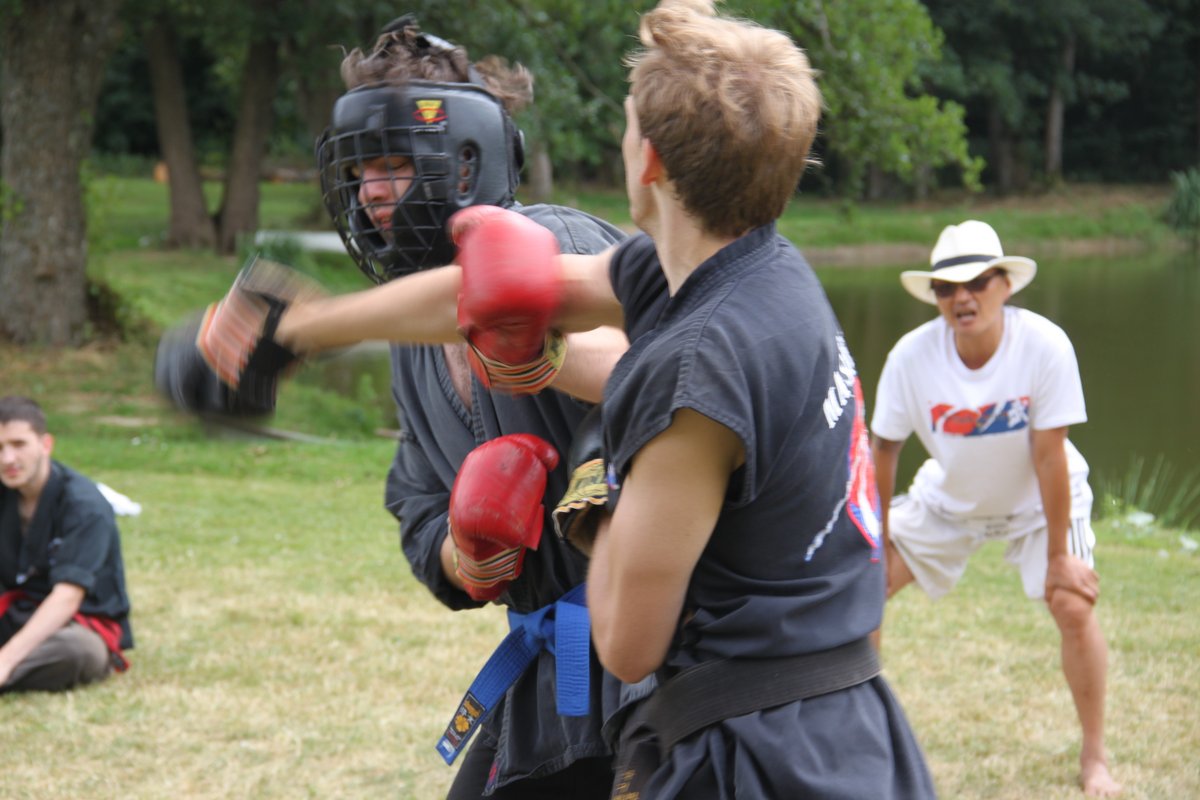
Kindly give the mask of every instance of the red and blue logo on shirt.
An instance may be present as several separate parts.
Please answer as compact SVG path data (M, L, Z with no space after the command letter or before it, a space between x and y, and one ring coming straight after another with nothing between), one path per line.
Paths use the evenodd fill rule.
M931 429L936 433L961 436L978 436L1009 432L1026 428L1029 424L1030 399L1027 395L997 403L989 403L976 409L958 408L950 404L935 404L931 410Z
M854 388L856 407L851 434L851 445L849 449L849 488L847 502L847 512L856 527L871 546L873 553L873 559L877 558L882 538L881 505L876 482L867 429L863 413L863 399L860 381L855 377Z

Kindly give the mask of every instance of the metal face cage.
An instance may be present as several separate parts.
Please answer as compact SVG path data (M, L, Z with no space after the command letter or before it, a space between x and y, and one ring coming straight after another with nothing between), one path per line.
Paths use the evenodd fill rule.
M359 87L342 96L334 106L332 122L316 146L323 201L349 253L369 279L379 284L409 273L450 263L456 253L445 226L453 212L476 204L511 206L518 183L522 157L520 133L499 102L483 88L472 84L413 81L402 86L374 85Z

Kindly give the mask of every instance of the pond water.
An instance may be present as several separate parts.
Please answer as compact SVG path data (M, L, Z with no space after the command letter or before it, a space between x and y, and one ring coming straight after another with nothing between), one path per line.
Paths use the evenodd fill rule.
M1080 366L1089 420L1071 430L1070 436L1090 463L1093 489L1122 480L1140 458L1148 471L1160 458L1179 483L1190 472L1192 480L1200 480L1200 263L1178 254L1150 254L1132 257L1061 261L1040 259L1036 279L1010 301L1048 317L1064 328L1074 344ZM873 407L874 393L886 355L899 336L936 315L936 309L911 298L899 285L900 268L839 268L818 270L858 363L869 410ZM915 436L904 449L898 485L905 485L925 455Z
M1049 317L1065 329L1076 347L1090 421L1072 429L1070 436L1091 464L1093 488L1098 490L1125 479L1139 458L1147 471L1161 458L1178 483L1188 476L1200 482L1200 264L1177 254L1150 254L1133 257L1075 260L1040 260L1037 278L1011 301ZM936 309L912 299L899 285L900 268L837 267L817 270L841 322L861 375L869 413L884 360L893 343L904 333L936 315ZM364 381L373 385L371 401L384 421L393 419L385 349L369 346L325 363L305 377L362 398ZM897 485L905 486L925 456L914 436L903 451Z

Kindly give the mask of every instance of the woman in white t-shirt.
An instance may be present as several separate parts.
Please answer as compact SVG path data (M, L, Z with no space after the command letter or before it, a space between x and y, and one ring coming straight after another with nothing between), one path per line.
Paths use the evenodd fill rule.
M1004 255L997 233L988 224L973 220L944 229L931 255L931 269L903 272L900 283L916 298L936 306L941 314L902 337L889 355L880 380L872 422L872 447L882 508L889 597L915 580L934 600L949 591L961 576L969 556L990 539L1007 541L1006 559L1019 568L1027 596L1045 601L1062 635L1063 667L1083 729L1080 782L1088 796L1112 797L1122 790L1108 770L1103 734L1107 647L1093 609L1099 592L1093 557L1095 537L1090 524L1092 499L1086 462L1067 438L1068 426L1087 421L1083 393L1073 347L1062 329L1037 313L1006 305L1008 298L1032 281L1037 267L1029 258ZM931 455L918 472L907 494L893 498L900 449L914 432Z

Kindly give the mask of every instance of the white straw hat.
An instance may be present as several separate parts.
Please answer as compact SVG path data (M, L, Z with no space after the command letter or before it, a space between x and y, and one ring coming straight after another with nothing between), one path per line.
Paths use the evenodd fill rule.
M930 256L931 270L911 270L901 273L901 283L910 294L924 302L934 305L938 302L931 288L931 279L957 283L968 282L992 267L1002 267L1006 272L1014 294L1029 284L1036 273L1036 262L1023 256L1005 256L998 235L989 224L975 220L969 220L957 225L947 226L941 233Z

